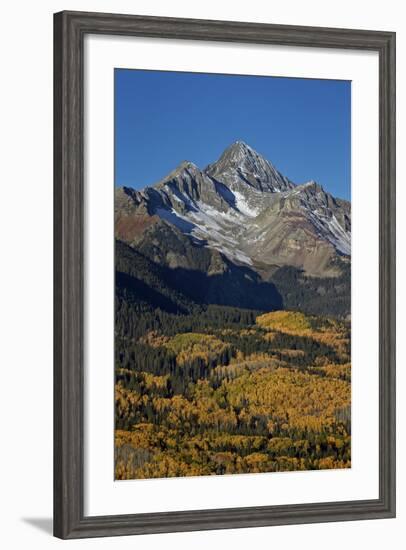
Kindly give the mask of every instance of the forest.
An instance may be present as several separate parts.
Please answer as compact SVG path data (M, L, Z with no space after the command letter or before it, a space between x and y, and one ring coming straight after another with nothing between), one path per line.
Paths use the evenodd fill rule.
M267 312L220 305L197 304L171 290L157 277L154 288L159 290L160 308L154 301L158 297L150 293L145 300L137 300L135 291L124 274L117 276L115 356L115 479L128 479L346 468L351 467L351 398L350 321L289 310ZM150 268L149 277L155 274Z

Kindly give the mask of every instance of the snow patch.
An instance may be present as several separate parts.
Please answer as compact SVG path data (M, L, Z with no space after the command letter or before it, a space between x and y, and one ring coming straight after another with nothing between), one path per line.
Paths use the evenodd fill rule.
M170 210L162 208L157 208L156 213L160 218L172 224L183 232L186 233L192 233L195 227L188 219L184 217L179 215L173 208Z
M258 216L259 212L259 210L254 208L249 205L244 197L241 193L237 191L233 191L236 201L236 206L239 211L246 216L251 218L256 217Z
M351 255L351 233L343 228L338 221L334 214L329 218L319 212L309 211L309 216L313 224L322 236L328 240L336 249L338 251L346 255Z

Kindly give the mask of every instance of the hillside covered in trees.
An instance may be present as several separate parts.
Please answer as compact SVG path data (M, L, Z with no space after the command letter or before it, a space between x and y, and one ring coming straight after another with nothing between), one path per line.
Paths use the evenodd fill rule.
M176 290L161 273L161 269L124 245L117 261L116 288L115 402L116 418L115 447L115 479L127 479L339 468L348 468L351 464L351 434L350 409L351 401L350 328L348 321L310 315L294 311L263 311L220 305L195 303L192 298Z

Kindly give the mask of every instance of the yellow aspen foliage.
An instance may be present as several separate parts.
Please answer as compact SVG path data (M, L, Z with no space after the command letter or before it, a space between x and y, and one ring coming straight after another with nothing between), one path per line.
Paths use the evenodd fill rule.
M208 330L204 332L187 332L168 336L157 331L148 331L139 341L140 351L135 362L127 361L116 366L115 402L116 423L115 440L115 479L128 479L272 472L301 470L351 468L351 376L349 324L343 321L305 315L300 312L281 311L262 314L249 326Z

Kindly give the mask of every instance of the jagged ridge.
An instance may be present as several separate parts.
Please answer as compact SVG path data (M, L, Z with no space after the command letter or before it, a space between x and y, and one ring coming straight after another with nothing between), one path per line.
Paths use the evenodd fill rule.
M218 161L201 170L193 163L186 161L155 185L139 191L129 188L118 188L116 195L116 217L117 237L131 244L136 244L142 238L147 227L160 221L171 225L194 242L221 253L234 263L249 266L263 275L269 273L269 269L286 265L304 269L307 274L315 276L337 275L337 268L332 268L333 260L338 256L344 259L349 257L351 252L351 214L349 202L335 198L314 181L297 186L283 175L266 159L242 141L237 141L225 150Z

